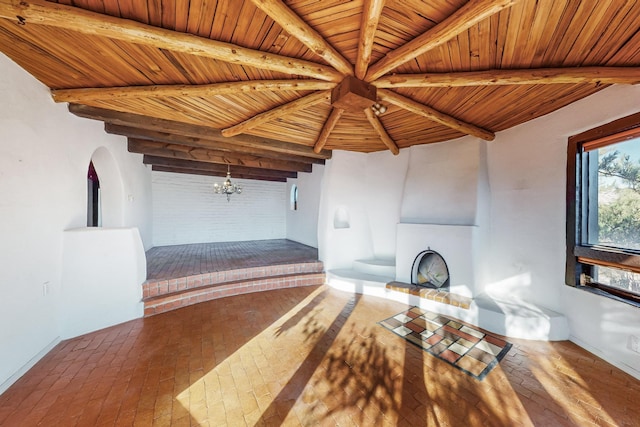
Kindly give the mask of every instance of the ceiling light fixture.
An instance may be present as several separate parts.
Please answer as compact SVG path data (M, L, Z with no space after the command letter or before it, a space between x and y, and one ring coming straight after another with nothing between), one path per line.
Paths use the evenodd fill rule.
M242 186L238 184L233 184L231 181L230 169L230 165L228 165L228 169L225 182L221 184L217 183L214 184L214 193L219 194L225 194L227 197L227 201L230 201L230 195L234 193L241 194L242 192Z
M379 103L376 103L372 105L371 108L375 115L378 116L386 112L387 111L387 107L386 106Z

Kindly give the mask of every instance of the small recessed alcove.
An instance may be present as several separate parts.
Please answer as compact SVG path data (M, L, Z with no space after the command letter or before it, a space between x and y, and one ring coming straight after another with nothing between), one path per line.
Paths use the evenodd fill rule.
M350 228L350 219L348 210L344 207L339 207L335 209L333 221L334 229L346 229Z

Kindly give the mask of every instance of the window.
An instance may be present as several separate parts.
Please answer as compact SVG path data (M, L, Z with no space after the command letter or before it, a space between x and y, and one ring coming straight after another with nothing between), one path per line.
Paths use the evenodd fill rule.
M290 195L290 210L297 210L298 208L298 188L296 184L293 184L291 188Z
M619 299L640 306L640 112L569 138L567 173L567 255L566 284L573 286L582 287L597 293Z
M101 198L99 178L92 162L90 162L87 175L88 189L87 218L87 227L97 227L101 226L101 219L100 210Z

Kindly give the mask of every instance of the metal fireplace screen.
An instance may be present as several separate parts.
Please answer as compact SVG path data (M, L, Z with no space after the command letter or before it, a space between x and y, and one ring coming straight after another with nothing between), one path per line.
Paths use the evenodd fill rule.
M447 265L443 257L438 253L429 249L419 253L415 259L412 266L412 284L425 287L439 289L449 289L449 273Z

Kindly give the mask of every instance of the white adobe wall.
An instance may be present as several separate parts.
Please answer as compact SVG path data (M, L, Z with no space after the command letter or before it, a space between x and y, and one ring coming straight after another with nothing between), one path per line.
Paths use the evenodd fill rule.
M319 257L323 262L326 270L338 268L350 268L354 260L373 256L373 247L368 215L366 178L367 174L367 158L366 154L333 150L332 159L325 164L321 195L318 225L318 249Z
M324 167L323 165L314 164L311 173L298 173L297 179L288 179L286 189L286 233L287 239L301 243L313 247L318 247L318 215L322 182ZM298 189L298 209L293 211L290 207L291 193L292 185L296 185Z
M371 236L373 255L377 258L384 258L391 259L395 258L396 248L396 224L400 221L403 196L406 192L407 170L411 155L411 150L403 150L396 156L390 155L389 152L382 152L372 153L366 156L367 166L364 176L355 178L362 186L361 192L363 193L365 206L368 206L367 216L371 229Z
M62 339L71 338L141 317L144 313L144 305L142 301L142 284L146 279L146 260L142 243L137 228L112 228L87 227L64 231L63 241L62 280L62 296L59 302L59 333Z
M495 141L488 144L488 159L491 194L490 243L488 248L490 272L486 287L515 294L564 314L569 318L572 340L640 379L640 354L632 352L626 346L631 335L640 336L640 309L627 304L600 297L564 285L565 255L565 218L566 154L568 137L633 113L640 111L640 86L613 86L553 113L498 134Z
M460 225L478 225L480 220L487 221L480 212L487 209L486 203L478 198L479 194L486 194L486 164L484 143L472 137L444 143L423 145L401 150L397 157L386 151L368 154L347 152L334 150L332 158L326 165L320 210L319 233L319 253L327 269L350 268L353 260L372 257L381 258L396 258L397 223ZM341 210L349 215L350 227L345 229L335 227L334 219Z
M287 206L286 183L238 179L233 179L233 169L231 169L232 181L243 185L243 194L233 194L229 203L224 195L212 193L214 182L222 182L224 178L218 177L178 174L152 171L153 214L153 245L159 246L211 242L238 241L286 238L286 212Z
M68 113L66 104L53 104L48 89L0 53L0 179L0 326L0 385L0 393L57 341L59 336L59 313L57 304L61 289L64 230L86 226L87 187L86 176L91 155L101 146L110 152L122 176L121 226L138 228L146 247L151 247L150 194L150 172L142 163L141 156L127 153L125 138L106 135L102 123L78 118Z
M401 208L401 223L412 223L454 225L477 225L476 218L478 207L478 175L482 166L480 160L480 151L485 142L472 138L463 138L452 141L411 147L411 151Z

